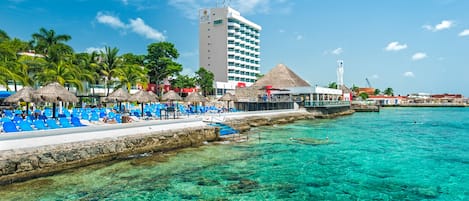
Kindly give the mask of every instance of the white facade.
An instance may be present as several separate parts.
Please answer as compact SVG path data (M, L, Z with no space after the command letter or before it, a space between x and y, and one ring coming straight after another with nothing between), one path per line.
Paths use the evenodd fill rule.
M242 17L239 12L229 7L215 8L201 9L199 13L200 20L199 29L199 65L209 70L214 73L217 91L217 95L222 95L228 90L233 90L239 85L251 86L256 80L256 75L260 73L260 36L261 26L258 25Z

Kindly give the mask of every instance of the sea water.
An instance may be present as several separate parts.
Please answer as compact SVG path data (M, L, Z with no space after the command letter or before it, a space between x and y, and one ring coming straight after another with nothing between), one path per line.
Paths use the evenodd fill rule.
M352 115L330 120L303 120L291 124L257 128L250 131L248 142L190 148L181 151L138 157L124 161L100 164L72 170L56 175L0 187L0 200L7 200L469 200L469 108L386 108L377 113L356 113ZM318 145L299 142L290 138L328 140L326 144Z

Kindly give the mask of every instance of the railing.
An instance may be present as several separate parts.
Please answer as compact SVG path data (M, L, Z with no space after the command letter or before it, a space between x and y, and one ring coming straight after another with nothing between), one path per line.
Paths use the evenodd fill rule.
M350 106L350 101L305 101L304 103L305 107L326 107L343 106Z

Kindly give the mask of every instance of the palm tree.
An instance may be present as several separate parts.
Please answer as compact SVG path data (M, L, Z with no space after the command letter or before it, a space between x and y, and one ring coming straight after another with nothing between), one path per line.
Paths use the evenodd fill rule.
M385 94L389 96L393 96L394 94L393 89L389 87L384 90L384 94Z
M329 82L328 88L337 89L337 83L335 82L331 82L330 84Z
M81 80L85 81L90 84L91 84L92 91L92 95L94 98L95 94L95 85L100 78L99 71L100 71L99 66L96 62L97 57L98 59L98 54L95 50L91 53L82 53L76 54L74 59L74 63L78 68L79 74L81 78Z
M117 54L118 54L119 49L115 47L111 49L109 46L105 46L105 52L101 51L101 60L102 58L101 67L101 73L105 78L105 84L107 89L106 96L109 95L109 92L111 84L113 84L113 79L116 75L117 74L117 70L120 66L121 65L121 61L119 59Z
M76 87L78 91L83 91L83 86L82 82L79 78L78 72L76 68L71 63L63 61L61 61L57 64L51 63L47 69L46 69L42 72L38 74L38 80L45 84L49 83L56 82L60 83L62 85L66 85L67 84Z
M40 28L39 32L32 34L33 42L32 40L32 45L35 46L36 51L45 54L47 60L53 62L58 63L58 61L62 59L62 56L66 55L70 55L73 53L73 49L69 46L64 43L70 40L72 36L63 34L58 36L54 30L48 30L44 28Z
M137 83L141 83L145 85L148 83L147 70L142 66L137 65L133 64L135 65L125 65L122 67L116 69L116 76L117 74L119 80L119 84L118 87L122 87L125 86L129 92L132 86L136 85Z

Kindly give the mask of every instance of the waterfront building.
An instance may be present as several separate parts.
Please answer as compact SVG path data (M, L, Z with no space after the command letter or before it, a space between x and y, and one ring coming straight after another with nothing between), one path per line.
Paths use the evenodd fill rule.
M406 102L407 102L407 96L396 96L378 95L370 95L367 100L370 101L375 101L378 105L385 106L397 106Z
M232 92L237 87L243 87L250 86L256 81L256 77L260 72L260 35L261 27L245 18L237 11L229 7L223 7L221 8L213 8L201 9L199 12L199 66L207 69L214 73L215 86L217 97L225 94L227 90Z

